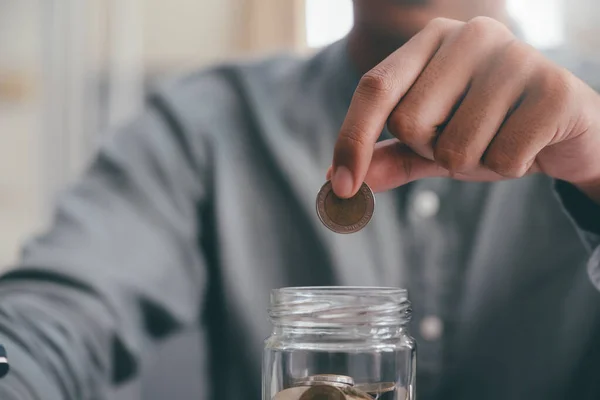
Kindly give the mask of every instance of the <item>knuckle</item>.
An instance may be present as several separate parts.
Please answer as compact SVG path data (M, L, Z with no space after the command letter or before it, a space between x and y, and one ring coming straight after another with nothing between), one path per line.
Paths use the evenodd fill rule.
M500 22L489 17L479 16L468 21L464 26L464 33L475 38L482 39L497 38L500 36L512 35L506 26Z
M449 19L441 17L436 17L429 21L427 25L428 28L440 31L444 30L453 24L453 21Z
M502 52L504 59L512 64L521 65L530 63L532 59L532 53L530 48L523 42L517 39L515 39L508 42L504 47Z
M483 16L478 16L471 19L467 22L467 26L469 26L474 29L480 29L483 31L491 29L496 27L502 24L494 19L489 17Z
M394 80L392 72L387 69L380 67L375 67L363 75L357 88L357 92L369 95L385 95L392 91L394 84Z
M535 65L537 57L535 51L527 44L517 39L511 40L505 45L500 53L502 62L501 65L513 76L526 76L530 74L533 66Z
M422 125L418 118L414 116L414 114L399 110L396 110L391 116L388 121L388 128L392 134L398 138L401 141L409 145L421 144L424 130Z
M526 174L527 170L526 164L502 153L496 152L492 152L485 157L483 164L490 170L506 178L521 178Z
M539 82L538 86L540 90L542 98L549 101L556 107L556 111L560 111L566 108L570 102L574 94L573 81L569 73L565 70L554 68L548 68L537 74Z
M430 20L425 29L426 30L432 33L436 36L444 36L449 32L453 32L458 30L465 25L465 22L449 19L441 17L437 17L431 20Z
M464 28L465 30L472 34L477 36L486 35L491 30L495 28L494 23L492 19L487 17L478 16L468 21Z
M496 85L502 85L508 82L514 82L524 86L528 82L536 64L536 55L530 46L515 38L507 41L506 44L497 49L491 56L486 64L486 68L482 71L484 79L493 79Z
M466 151L457 151L444 146L438 146L435 148L434 155L435 161L443 168L453 173L458 173L467 171L473 168L473 163Z

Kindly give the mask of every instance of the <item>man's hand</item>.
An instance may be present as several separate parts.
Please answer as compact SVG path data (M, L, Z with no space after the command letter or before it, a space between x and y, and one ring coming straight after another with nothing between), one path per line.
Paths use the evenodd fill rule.
M376 191L387 190L421 178L439 176L448 176L463 180L489 181L521 177L531 173L542 172L552 177L573 183L600 202L600 96L569 72L546 59L532 47L516 39L506 26L492 19L480 17L467 23L437 18L407 43L363 76L357 88L336 144L332 168L329 173L335 193L341 197L351 197L365 180ZM375 144L386 123L396 139Z

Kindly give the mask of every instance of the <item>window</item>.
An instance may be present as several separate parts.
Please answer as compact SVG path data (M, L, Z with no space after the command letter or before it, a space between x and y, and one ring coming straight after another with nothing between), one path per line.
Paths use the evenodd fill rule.
M563 43L565 39L564 24L564 19L562 10L563 0L508 0L508 7L509 12L519 26L528 42L534 46L540 48L546 48L555 47Z
M353 21L353 9L351 0L306 0L306 39L307 45L311 48L317 48L325 46L342 38L350 31Z
M538 48L545 48L560 45L564 40L564 34L562 6L564 0L508 0L508 10L521 29L527 41ZM352 0L306 0L306 40L308 47L317 48L325 46L345 36L351 28L353 20Z

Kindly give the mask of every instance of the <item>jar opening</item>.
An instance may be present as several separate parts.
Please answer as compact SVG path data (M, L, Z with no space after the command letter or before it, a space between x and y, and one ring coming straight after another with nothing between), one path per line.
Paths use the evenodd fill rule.
M380 326L404 326L410 321L411 309L407 290L399 288L383 287L288 287L273 290L271 294L271 302L269 314L273 324L277 326L314 327L340 327L357 325Z

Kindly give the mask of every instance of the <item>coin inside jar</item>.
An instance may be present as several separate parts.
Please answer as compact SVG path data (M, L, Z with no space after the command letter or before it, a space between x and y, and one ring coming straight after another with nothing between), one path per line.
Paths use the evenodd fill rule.
M277 393L271 400L298 400L304 392L305 392L310 388L305 386L297 386L299 387L294 387L283 390Z
M373 400L373 398L369 394L354 387L346 387L340 389L345 396L346 400Z
M321 374L319 375L314 375L303 378L297 380L295 384L302 386L323 385L323 384L340 387L352 386L354 383L354 379L351 377L343 375L329 374Z
M327 385L320 385L318 386L313 386L302 394L299 400L346 400L345 394L339 389L333 386Z
M376 383L364 383L355 385L355 388L363 392L371 394L379 394L386 393L392 391L396 388L396 384L393 382L380 382Z
M357 194L348 199L339 198L333 191L331 181L327 181L323 186L318 194L316 203L317 213L320 219L325 226L336 233L347 234L358 232L368 224L374 214L375 201L373 193L369 186L365 183L362 184Z

